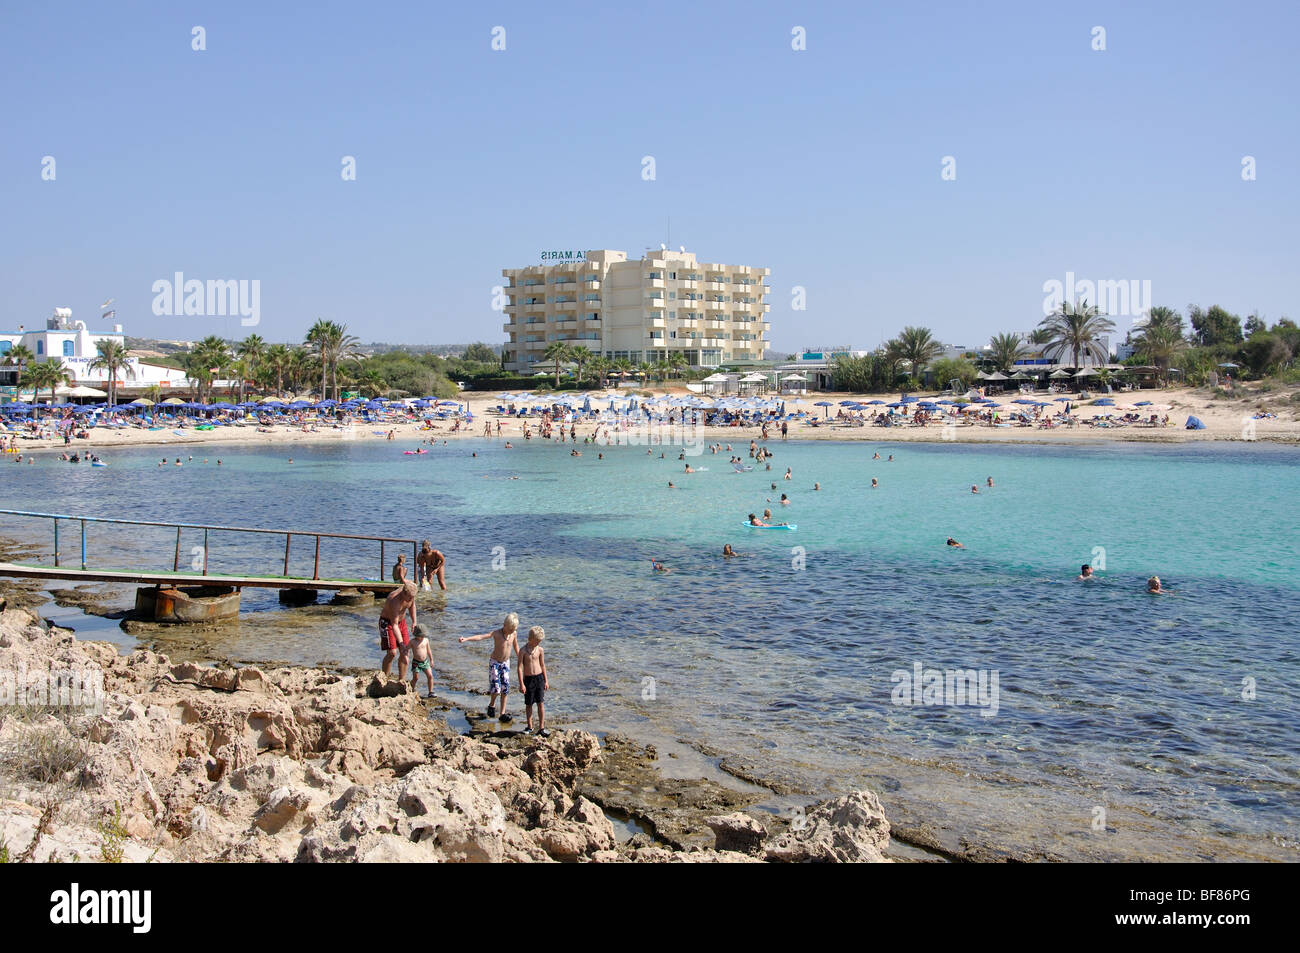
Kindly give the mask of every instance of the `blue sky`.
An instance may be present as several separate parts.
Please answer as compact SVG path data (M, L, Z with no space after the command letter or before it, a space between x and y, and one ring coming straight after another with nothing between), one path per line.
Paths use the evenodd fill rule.
M56 305L100 329L99 304L110 296L128 334L190 339L213 334L297 341L318 315L346 322L364 341L501 343L501 315L490 308L501 268L534 264L543 248L685 246L704 260L770 266L772 341L779 350L838 344L873 346L905 324L926 324L948 343L981 344L994 332L1031 327L1041 318L1044 281L1149 279L1155 304L1219 303L1237 312L1300 318L1295 292L1300 196L1296 47L1300 5L1172 3L930 4L644 4L130 3L6 4L0 12L0 326L39 326ZM180 271L188 278L261 280L261 325L244 329L236 317L154 317L152 283ZM356 181L341 179L342 156L356 156ZM791 311L793 286L806 288L807 311ZM1242 156L1256 159L1257 180L1242 181ZM940 178L943 156L956 157L956 180ZM1091 49L1093 26L1106 28L1106 51ZM206 51L191 49L193 26L206 29ZM506 50L491 50L493 26L505 27ZM793 27L806 28L806 51L791 49ZM55 157L55 180L42 180L42 157ZM644 155L655 157L655 181L642 180Z

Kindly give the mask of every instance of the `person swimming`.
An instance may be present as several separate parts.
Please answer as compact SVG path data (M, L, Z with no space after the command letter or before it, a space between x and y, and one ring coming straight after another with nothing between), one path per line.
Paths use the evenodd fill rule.
M1154 575L1148 579L1146 591L1150 594L1165 594L1169 591L1162 587L1162 582L1158 576Z
M779 505L790 505L791 501L788 499L787 495L783 493L780 498Z
M1076 578L1079 580L1085 580L1094 578L1093 573L1093 567L1089 564L1084 564L1081 566L1080 575Z
M734 550L731 544L724 544L722 555L727 558L734 557L738 555Z
M979 490L977 485L972 485L971 488L971 493L974 494L978 494Z
M950 536L947 538L946 545L950 547L957 548L964 548L964 545Z
M871 488L878 488L878 481L876 478L872 478L871 483Z

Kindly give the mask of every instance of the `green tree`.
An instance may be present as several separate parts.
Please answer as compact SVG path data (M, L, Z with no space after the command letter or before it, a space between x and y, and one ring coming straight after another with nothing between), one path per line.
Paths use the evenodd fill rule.
M576 364L577 374L577 379L580 384L584 378L584 371L591 363L595 358L595 354L587 347L583 345L575 345L570 348L569 359Z
M245 361L246 376L256 381L260 379L263 363L268 349L263 337L252 333L237 345L236 354ZM241 402L243 398L243 380L241 376Z
M543 353L543 360L554 362L555 386L559 388L560 368L561 363L568 361L570 356L570 346L562 341L554 341L547 346Z
M1238 344L1243 340L1241 319L1218 305L1211 306L1208 310L1202 310L1199 306L1191 305L1188 317L1191 325L1193 339L1198 345L1211 347L1223 344L1233 345Z
M18 369L17 382L20 386L24 378L27 366L34 362L34 356L30 350L21 344L17 344L4 354L4 365L9 366L16 365Z
M988 356L990 361L998 371L1008 374L1012 373L1016 361L1028 352L1024 341L1019 335L1012 333L994 335L990 341L990 349Z
M1105 364L1108 355L1099 338L1115 330L1114 323L1100 313L1096 306L1088 305L1086 299L1079 303L1064 303L1040 323L1040 329L1050 333L1046 349L1059 364L1060 358L1068 353L1072 359L1071 367L1081 367L1080 356L1091 356L1098 364Z
M464 360L482 363L494 364L498 363L498 355L496 351L484 342L473 342L466 348L462 356Z
M935 386L940 389L945 389L950 381L957 380L962 391L975 381L978 370L972 362L963 358L948 358L944 357L935 361L929 366Z
M942 346L933 336L929 328L906 326L897 338L898 350L902 360L911 364L911 376L919 380L925 367L942 353Z
M1132 342L1136 351L1144 360L1157 367L1162 379L1167 383L1172 362L1186 347L1182 316L1171 308L1159 306L1151 309L1146 323L1134 334Z
M25 378L26 385L33 389L33 402L37 401L41 390L46 388L50 389L51 403L55 401L57 387L67 383L71 383L73 379L70 373L64 369L61 359L51 358L44 361L29 365Z
M109 408L116 404L116 383L119 372L124 372L127 379L133 379L136 375L134 367L128 362L129 352L124 344L111 339L102 339L96 342L97 356L87 365L90 371L105 369L108 380Z

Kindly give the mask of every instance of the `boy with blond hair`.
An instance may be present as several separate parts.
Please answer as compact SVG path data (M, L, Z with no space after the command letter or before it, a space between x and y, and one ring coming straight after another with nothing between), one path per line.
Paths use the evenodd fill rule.
M549 688L549 683L544 653L541 643L545 636L544 629L540 626L533 626L528 633L528 640L526 646L519 650L519 669L525 693L527 728L528 732L533 732L533 704L537 706L539 719L537 735L545 738L549 733L545 726L545 712L544 703L545 693Z
M512 650L518 657L519 651L516 635L518 626L518 616L512 612L506 616L501 627L485 634L459 638L459 643L474 642L492 637L494 643L489 664L489 704L486 715L489 719L496 716L496 700L499 695L501 702L500 720L504 723L509 723L514 719L506 713L506 707L510 685L510 657Z

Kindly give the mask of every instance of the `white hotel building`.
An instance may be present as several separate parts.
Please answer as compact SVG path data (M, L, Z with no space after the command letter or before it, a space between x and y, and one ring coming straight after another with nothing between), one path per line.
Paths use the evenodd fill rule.
M629 260L625 251L605 250L543 253L541 264L501 272L506 279L505 369L527 374L543 369L546 346L556 341L583 346L611 360L655 363L680 352L693 368L710 368L734 361L761 361L768 346L765 296L771 292L764 280L771 272L765 268L698 262L692 252L660 250L647 252L644 258Z
M124 345L125 336L121 325L114 325L112 332L91 332L82 320L73 321L69 308L56 308L42 330L29 330L22 328L12 332L0 332L0 367L4 366L9 350L21 344L33 355L33 361L38 363L57 358L77 385L106 389L108 382L106 370L102 367L91 370L90 365L98 357L97 342L107 339ZM165 391L186 391L192 387L184 371L129 356L126 362L131 372L121 371L117 384L119 399L125 393L137 395L150 385L157 385ZM5 398L18 396L13 392L11 378L17 370L12 366L2 368L8 373L0 376L0 386L9 385L2 393Z

